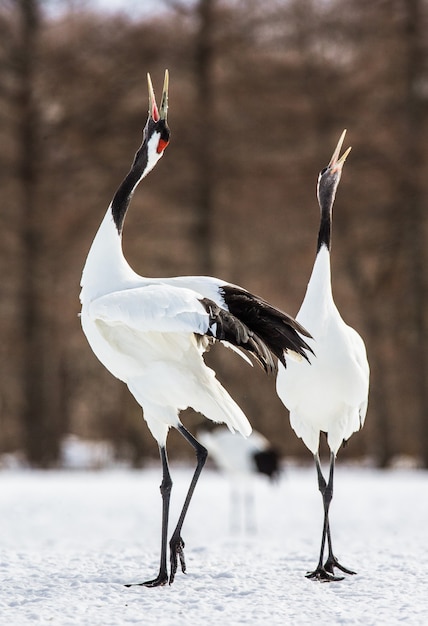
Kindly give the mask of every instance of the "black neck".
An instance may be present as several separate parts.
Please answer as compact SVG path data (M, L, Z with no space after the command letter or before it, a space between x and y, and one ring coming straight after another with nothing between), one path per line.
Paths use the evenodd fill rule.
M318 235L317 250L317 254L323 245L325 245L329 251L330 250L331 244L331 238L332 224L331 211L330 209L321 211L321 217L319 231Z
M170 132L165 119L162 119L155 122L150 116L143 131L143 141L136 153L134 159L131 169L117 190L112 201L111 208L113 218L119 234L121 234L126 213L134 191L147 169L148 165L148 143L156 131L165 142L169 141Z
M318 236L317 251L318 252L324 244L329 251L331 247L332 215L332 213L337 187L339 180L337 177L327 176L328 172L321 177L318 187L318 197L321 214L319 232Z
M141 177L144 170L140 167L136 167L134 163L134 165L121 184L115 194L111 205L111 209L114 221L119 234L121 234L127 210L131 200L134 191Z

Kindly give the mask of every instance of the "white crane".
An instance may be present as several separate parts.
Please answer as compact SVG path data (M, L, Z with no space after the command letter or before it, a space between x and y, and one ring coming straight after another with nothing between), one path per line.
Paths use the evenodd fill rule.
M145 420L159 447L163 473L161 488L163 506L160 568L156 578L142 583L147 586L158 586L173 582L179 559L184 573L185 567L181 529L196 484L206 458L206 449L185 429L178 416L180 411L190 406L215 422L222 422L247 437L252 428L244 414L217 380L214 372L205 365L202 355L212 341L219 340L240 352L244 350L253 356L267 372L275 370L272 354L283 359L284 352L291 351L299 358L306 357L307 345L301 336L307 332L289 316L241 288L211 277L144 278L133 271L125 259L122 249L122 231L125 217L132 195L140 181L150 172L163 154L170 137L167 121L168 97L168 73L166 71L161 103L158 109L149 75L149 113L142 140L130 170L116 192L91 246L83 272L81 284L81 319L83 330L94 353L111 373L125 383L143 409ZM170 493L172 485L165 446L170 426L176 428L196 451L197 465L176 527L170 540L170 574L168 578L166 555Z
M350 148L339 158L346 131L341 136L328 166L321 171L318 178L317 195L321 213L316 258L305 296L296 319L310 331L313 339L308 341L316 354L311 366L304 361L298 369L287 357L287 371L279 364L277 383L277 392L284 405L289 409L291 426L313 454L317 472L319 489L323 497L324 521L319 561L315 570L307 574L308 578L326 581L344 579L333 574L335 567L348 574L356 573L341 565L333 554L329 520L329 508L333 493L333 476L336 455L342 443L363 426L367 409L369 385L369 369L364 342L358 333L344 322L334 302L331 283L330 253L332 220L332 209L343 166ZM330 464L328 482L322 475L319 453L319 439L322 432L326 434L330 453ZM323 564L326 538L328 543L328 556Z
M217 466L229 479L231 487L230 494L230 527L233 532L239 530L240 502L242 500L245 527L248 532L256 532L256 522L254 492L255 480L257 476L264 475L274 482L280 475L280 460L278 451L274 448L266 437L254 429L248 438L238 436L222 425L210 431L206 430L198 431L198 439L207 449Z

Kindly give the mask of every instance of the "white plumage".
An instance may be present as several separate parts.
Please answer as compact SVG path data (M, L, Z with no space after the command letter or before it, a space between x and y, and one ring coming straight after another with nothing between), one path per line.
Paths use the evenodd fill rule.
M309 330L313 338L308 341L316 356L312 359L312 365L303 361L299 367L287 359L287 372L280 363L277 380L277 392L282 401L289 410L291 426L315 457L320 489L323 496L325 519L320 559L317 569L308 576L323 580L339 579L333 576L333 567L338 567L348 573L353 573L340 565L332 553L328 511L332 494L334 461L341 444L363 426L367 409L369 382L369 369L364 342L357 332L344 322L334 302L331 284L330 252L332 209L343 166L350 148L338 159L345 135L345 130L340 139L329 164L319 175L317 193L321 211L321 218L316 259L304 299L296 319ZM330 462L330 477L327 485L322 476L318 452L320 435L325 432L331 453ZM329 557L323 566L324 543L327 536L329 546Z
M306 328L311 329L312 339L308 340L316 355L312 360L312 366L305 362L298 366L291 362L287 363L287 369L279 367L277 382L278 393L290 412L291 426L313 454L318 452L320 432L326 432L329 447L336 455L343 441L361 428L364 423L367 408L369 371L364 343L359 334L344 322L333 300L330 282L325 280L330 274L330 254L327 247L323 246L318 253L303 303L296 317Z
M209 315L199 301L200 296L190 289L180 288L165 284L152 284L142 281L139 287L104 295L89 304L87 314L81 318L83 327L97 356L117 378L126 382L131 392L144 410L144 416L153 435L160 445L165 445L168 428L179 426L178 411L191 406L216 422L225 421L231 427L247 437L250 433L251 427L246 417L218 382L213 371L206 366L202 358L203 342L196 337L206 335L209 329Z
M273 354L280 357L289 350L305 358L308 347L300 334L307 335L306 331L289 316L241 288L211 277L144 278L135 273L126 261L122 251L122 230L127 209L137 185L157 163L169 141L169 129L167 125L168 91L168 75L166 71L161 105L158 110L149 76L149 114L143 135L143 141L136 154L130 171L119 187L97 232L86 261L81 282L82 328L94 353L112 374L124 382L144 410L144 417L159 447L163 470L161 489L163 505L161 558L159 573L155 579L141 584L156 586L167 583L166 544L171 482L166 451L166 441L169 428L174 427L194 448L197 458L197 466L179 520L170 540L170 583L174 580L179 558L184 573L185 567L181 529L196 483L206 458L206 449L182 426L178 412L190 406L215 422L223 422L246 437L252 430L246 416L216 379L214 372L205 365L202 355L212 341L217 340L249 353L269 372L274 370Z

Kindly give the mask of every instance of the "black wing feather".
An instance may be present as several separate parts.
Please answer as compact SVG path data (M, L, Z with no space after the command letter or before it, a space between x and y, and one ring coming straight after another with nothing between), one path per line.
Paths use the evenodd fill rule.
M225 309L222 308L213 301L207 298L200 300L210 317L209 324L209 328L206 334L220 341L225 341L237 347L244 349L252 355L267 373L273 373L275 370L275 365L270 350L263 340L254 332L241 320Z
M238 319L259 338L268 349L274 355L286 366L284 352L291 350L297 353L309 361L307 351L313 353L309 345L304 341L303 336L311 338L307 330L286 313L276 308L261 298L233 285L225 285L221 289L222 296L228 309L232 316Z
M250 353L258 362L267 373L273 373L276 369L272 354L276 357L286 366L284 352L292 350L309 361L306 351L313 353L312 349L304 340L302 336L311 337L307 330L289 315L271 305L261 298L233 285L225 285L220 290L227 309L221 307L209 298L200 299L210 316L208 335L220 341L225 341Z

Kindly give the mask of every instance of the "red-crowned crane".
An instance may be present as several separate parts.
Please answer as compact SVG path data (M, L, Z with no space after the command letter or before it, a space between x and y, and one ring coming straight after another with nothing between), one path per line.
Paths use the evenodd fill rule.
M112 374L125 383L143 410L146 422L159 447L163 473L161 492L163 505L160 567L157 577L141 584L151 587L173 583L179 560L185 573L184 544L180 533L194 489L206 459L207 451L188 431L179 420L179 412L189 406L215 422L223 422L246 437L252 429L244 414L217 380L214 372L205 365L202 355L212 341L218 340L238 351L245 351L252 355L268 373L274 370L273 355L284 361L283 354L290 351L300 358L306 358L307 345L301 335L308 336L304 328L287 315L242 288L210 277L146 278L139 275L128 265L122 250L122 232L126 213L136 187L158 162L169 142L170 132L167 123L168 95L168 73L166 71L161 103L158 109L149 75L149 114L143 133L143 139L128 173L114 195L89 251L81 281L81 319L83 330L94 353ZM172 485L167 459L166 441L170 427L175 428L196 451L197 463L181 513L170 540L170 575L167 569L167 540L170 494Z
M284 405L289 409L291 426L314 455L319 487L323 499L324 521L319 561L315 570L307 574L308 578L324 581L344 579L334 575L334 567L348 574L356 573L340 565L333 553L329 520L329 509L333 494L333 476L336 455L342 443L363 426L367 409L369 385L369 369L364 342L358 333L344 322L334 302L331 283L330 253L332 221L332 210L343 167L350 148L339 158L346 130L341 136L329 164L320 173L318 178L317 195L321 213L316 258L305 296L296 319L308 329L313 338L307 342L313 347L316 356L310 365L303 361L298 368L287 357L287 370L279 363L277 382L277 392ZM319 453L320 433L325 433L330 451L330 464L328 482L322 475ZM328 543L328 556L324 563L325 539Z
M249 437L245 438L235 434L222 425L212 430L202 430L197 433L198 439L207 449L210 456L221 471L230 480L230 527L233 532L239 531L240 526L239 521L241 516L240 501L242 505L242 511L245 528L249 533L257 530L254 491L256 476L266 476L273 482L279 478L280 472L280 459L278 451L261 432L253 430Z

